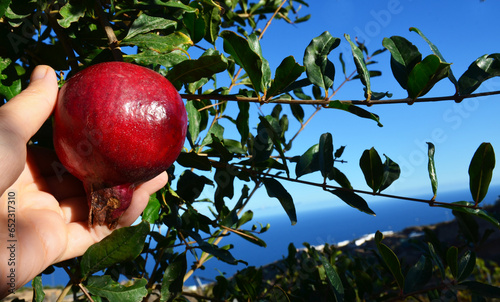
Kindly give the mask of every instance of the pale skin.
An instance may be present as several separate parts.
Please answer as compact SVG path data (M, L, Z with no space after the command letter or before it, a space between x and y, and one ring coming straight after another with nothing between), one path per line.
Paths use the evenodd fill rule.
M82 183L67 172L61 172L61 166L53 151L37 147L27 146L27 143L53 111L58 93L57 79L54 70L47 66L37 66L31 76L30 84L23 92L0 107L0 195L0 271L0 300L9 294L13 289L9 283L14 269L15 281L15 289L22 287L48 267L53 264L82 255L91 244L97 243L112 232L105 226L100 226L89 229L87 221L88 217L88 208ZM148 202L149 196L164 186L169 178L165 172L155 178L137 187L134 193L131 205L118 222L118 228L131 225L141 214ZM15 218L15 241L10 241L12 233L7 224L14 222L8 219ZM11 215L13 205L15 209L15 216Z

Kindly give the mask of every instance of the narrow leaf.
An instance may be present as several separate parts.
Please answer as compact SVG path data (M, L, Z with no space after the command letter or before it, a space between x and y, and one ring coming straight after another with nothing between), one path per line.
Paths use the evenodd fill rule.
M302 125L305 114L303 109L301 105L299 104L290 104L290 107L293 115Z
M331 133L325 133L320 136L319 149L318 157L320 169L323 178L327 178L329 173L333 168L334 161L333 154L334 149L333 146L333 139Z
M492 145L489 143L482 143L478 148L475 153L471 161L468 172L469 174L469 178L470 190L474 201L476 205L482 201L486 195L492 178L493 170L495 166L495 154Z
M381 242L383 236L381 232L377 231L375 238L377 248L384 262L393 276L400 289L404 289L405 279L401 270L401 266L399 260L393 251L387 246Z
M294 225L297 223L297 219L296 212L292 196L288 192L276 179L270 178L261 178L262 181L266 188L267 193L269 197L277 198L287 214L290 220L292 225Z
M146 221L151 224L154 224L159 217L161 206L160 202L159 201L156 196L156 192L150 196L147 207L143 210L142 218L145 222Z
M5 14L5 13L11 2L11 0L4 0L0 1L0 18L2 18Z
M190 37L185 34L181 32L176 32L166 36L162 36L152 33L141 34L124 40L121 43L122 45L135 46L139 47L142 51L147 49L152 50L158 53L167 53L171 52L175 50L185 50L194 44Z
M337 100L336 100L329 102L328 108L333 108L343 110L351 113L357 116L364 118L370 119L375 121L379 127L383 126L380 122L379 116L359 107L347 102L341 102Z
M244 146L249 136L249 112L250 104L247 102L238 102L239 113L236 119L236 125L239 133L241 137L241 144Z
M346 190L338 189L336 190L327 190L338 197L343 201L350 206L370 215L376 216L375 212L369 208L368 204L367 203L362 197L355 193L349 190Z
M341 278L340 277L335 269L325 257L321 255L319 258L325 270L326 275L329 283L334 292L335 296L335 300L339 302L344 300L344 289Z
M43 289L42 278L41 276L37 276L32 280L33 296L33 301L36 302L40 302L44 301L45 295L45 293Z
M409 29L419 34L428 44L435 55L438 56L441 62L446 63L446 61L438 49L437 46L432 43L418 28L412 27ZM448 75L447 75L450 80L456 88L458 92L458 83L451 69L450 68Z
M68 1L64 6L60 8L59 13L62 17L62 19L58 19L57 21L62 28L68 28L72 23L76 22L85 15L86 8L83 1Z
M465 213L469 215L473 215L486 221L487 221L495 226L495 227L500 229L500 223L495 217L491 215L486 211L482 209L472 208L474 205L474 203L464 201L460 201L458 202L454 202L448 205L435 205L442 207Z
M335 167L334 166L330 172L329 171L328 178L329 180L333 180L337 182L341 187L347 189L351 189L353 188L350 182L344 173L339 170L339 169Z
M453 277L456 278L458 277L458 248L454 246L452 246L447 250L446 257L446 261L449 267Z
M434 157L435 151L435 147L433 143L429 142L427 142L428 146L428 169L429 177L431 181L432 190L434 194L433 199L436 197L438 185L437 175L436 173Z
M367 100L370 100L372 94L370 80L370 73L367 68L362 51L359 48L354 42L352 42L349 35L345 34L344 36L351 46L351 48L358 75L359 75L361 81L366 88Z
M184 167L189 168L195 168L199 170L206 171L210 171L212 167L208 157L199 155L195 152L181 152L177 159L177 163Z
M188 100L185 107L187 112L188 120L188 130L190 135L189 136L192 145L195 145L197 139L201 130L200 127L201 119L201 115L197 108L195 107L193 103L197 101L192 100Z
M458 263L457 278L458 282L463 281L469 277L469 276L473 271L475 267L476 263L476 258L475 253L471 251L467 251L460 259Z

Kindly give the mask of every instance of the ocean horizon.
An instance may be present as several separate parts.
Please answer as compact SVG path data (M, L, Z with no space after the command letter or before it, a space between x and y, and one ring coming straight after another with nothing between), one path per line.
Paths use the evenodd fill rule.
M242 227L249 230L253 224L260 230L260 224L265 225L269 223L270 227L268 231L257 236L266 242L267 247L260 247L234 234L222 239L220 247L230 244L234 247L230 250L234 258L246 261L248 265L257 267L272 263L287 256L289 243L293 243L296 248L302 248L305 242L317 247L326 244L336 244L348 241L352 241L377 231L386 232L390 231L397 232L412 226L423 226L453 220L452 210L438 207L431 207L425 203L394 199L382 199L374 201L367 201L371 209L375 212L377 216L372 216L341 203L331 203L305 210L301 207L297 207L298 222L293 226L284 211L268 211L264 209L255 209L252 221ZM206 262L203 269L197 269L184 285L190 286L208 283L215 281L216 276L221 274L228 278L248 266L242 263L231 265L213 258ZM57 268L55 272L50 275L42 275L42 281L44 285L55 286L65 286L69 279L64 270ZM438 193L439 201L446 202L469 200L470 193L468 189ZM491 186L482 204L492 204L500 197L500 186ZM188 269L195 258L188 254ZM154 265L154 261L148 261L147 266L150 270ZM414 198L429 198L426 194ZM183 253L184 249L181 247L176 250Z

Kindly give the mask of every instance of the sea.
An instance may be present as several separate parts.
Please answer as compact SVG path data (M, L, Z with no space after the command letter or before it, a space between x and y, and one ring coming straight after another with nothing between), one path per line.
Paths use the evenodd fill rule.
M271 215L266 211L254 210L254 219L245 225L247 229L256 224L258 231L261 224L265 225L269 223L270 227L266 232L257 235L266 242L267 247L260 247L234 234L223 238L220 245L233 245L230 251L234 258L244 260L250 266L262 266L279 260L287 256L289 243L293 243L298 248L302 248L305 242L315 246L327 244L343 244L348 241L353 241L378 231L385 232L397 232L411 226L419 226L454 220L451 210L439 207L431 207L425 203L394 199L378 199L373 201L368 201L369 206L377 215L372 216L357 210L342 203L327 203L323 206L308 210L298 209L297 214L298 222L293 226L284 211L278 211ZM199 269L186 281L185 286L195 286L213 282L218 275L231 276L248 266L243 263L232 265L213 258L206 262L203 269ZM471 201L469 189L439 193L438 198L439 202ZM42 276L43 285L56 286L65 286L69 279L63 269L57 269L54 273ZM482 205L495 203L500 197L500 185L490 187ZM188 254L188 269L194 261L194 257ZM428 194L424 196L413 196L417 198L429 198ZM151 270L155 263L146 263Z

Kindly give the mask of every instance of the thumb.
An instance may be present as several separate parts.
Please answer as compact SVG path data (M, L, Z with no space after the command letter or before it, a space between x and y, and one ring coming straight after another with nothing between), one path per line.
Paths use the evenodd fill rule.
M18 95L0 107L0 170L3 174L0 180L0 196L10 186L15 182L23 170L26 162L26 144L30 138L34 135L47 119L53 110L56 102L58 90L57 79L54 70L47 66L37 66L32 73L30 83L28 87Z
M53 111L56 102L58 90L57 79L55 72L50 66L41 65L36 67L32 73L29 86L17 96L13 98L0 108L0 126L4 129L1 129L15 135L25 143L34 135L47 119Z

